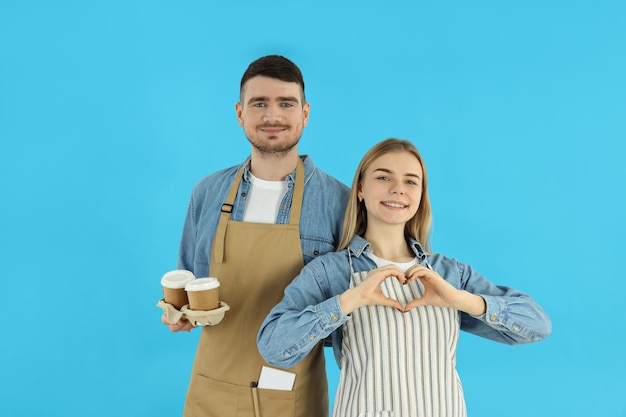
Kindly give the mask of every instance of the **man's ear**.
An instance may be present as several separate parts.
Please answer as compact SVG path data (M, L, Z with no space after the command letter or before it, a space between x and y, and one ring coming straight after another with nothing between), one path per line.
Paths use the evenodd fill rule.
M238 124L242 127L243 127L243 118L242 116L243 108L239 102L236 102L235 106L237 117Z
M305 102L303 106L303 127L306 127L308 123L309 119L310 109L310 102Z

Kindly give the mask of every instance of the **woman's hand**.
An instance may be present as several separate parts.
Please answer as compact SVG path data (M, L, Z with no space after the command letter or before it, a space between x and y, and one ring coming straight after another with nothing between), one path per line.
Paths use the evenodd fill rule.
M407 282L405 275L396 265L389 265L384 267L371 270L363 281L356 287L350 288L340 295L339 300L340 306L345 316L358 308L367 305L378 305L389 306L395 308L399 311L403 311L402 305L396 300L386 297L381 290L380 285L384 280L390 277L395 277L399 282L403 284Z
M440 307L448 307L463 311L476 316L484 314L486 310L486 305L483 298L463 290L459 290L446 281L435 271L418 264L408 269L406 273L407 283L416 279L420 280L424 287L424 293L422 297L411 301L403 308L405 312L415 307L428 305Z

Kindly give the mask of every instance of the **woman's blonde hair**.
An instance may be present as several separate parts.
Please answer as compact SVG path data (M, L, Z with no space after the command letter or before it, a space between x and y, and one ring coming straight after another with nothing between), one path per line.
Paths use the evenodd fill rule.
M409 152L417 158L423 170L422 187L422 193L420 205L416 213L405 225L405 237L412 237L420 243L425 251L430 252L430 230L432 219L431 207L428 192L428 186L426 166L417 148L410 141L393 138L389 138L375 145L365 154L360 162L354 177L346 208L341 238L337 250L345 249L355 235L364 236L367 228L367 215L365 203L358 201L358 194L360 183L365 172L376 159L388 153L395 152Z

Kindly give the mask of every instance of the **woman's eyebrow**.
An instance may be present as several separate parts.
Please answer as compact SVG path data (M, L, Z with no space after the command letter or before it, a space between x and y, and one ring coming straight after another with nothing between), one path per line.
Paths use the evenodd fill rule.
M387 173L391 174L395 173L391 170L386 168L375 168L373 172L381 171ZM406 176L418 178L418 179L421 178L418 174L410 173L406 173L402 175L405 176Z

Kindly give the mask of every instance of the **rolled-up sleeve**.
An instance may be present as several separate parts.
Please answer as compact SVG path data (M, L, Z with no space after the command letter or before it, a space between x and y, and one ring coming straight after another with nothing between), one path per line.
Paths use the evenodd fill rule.
M178 268L193 271L194 269L194 260L196 240L196 230L193 198L190 198L188 205L187 211L180 243L178 262Z
M539 304L528 295L511 287L499 286L494 284L475 271L468 265L457 262L460 279L460 288L484 298L486 305L486 313L480 316L473 316L461 312L461 329L482 337L503 343L514 345L534 342L542 340L549 336L551 332L551 321L547 314Z

